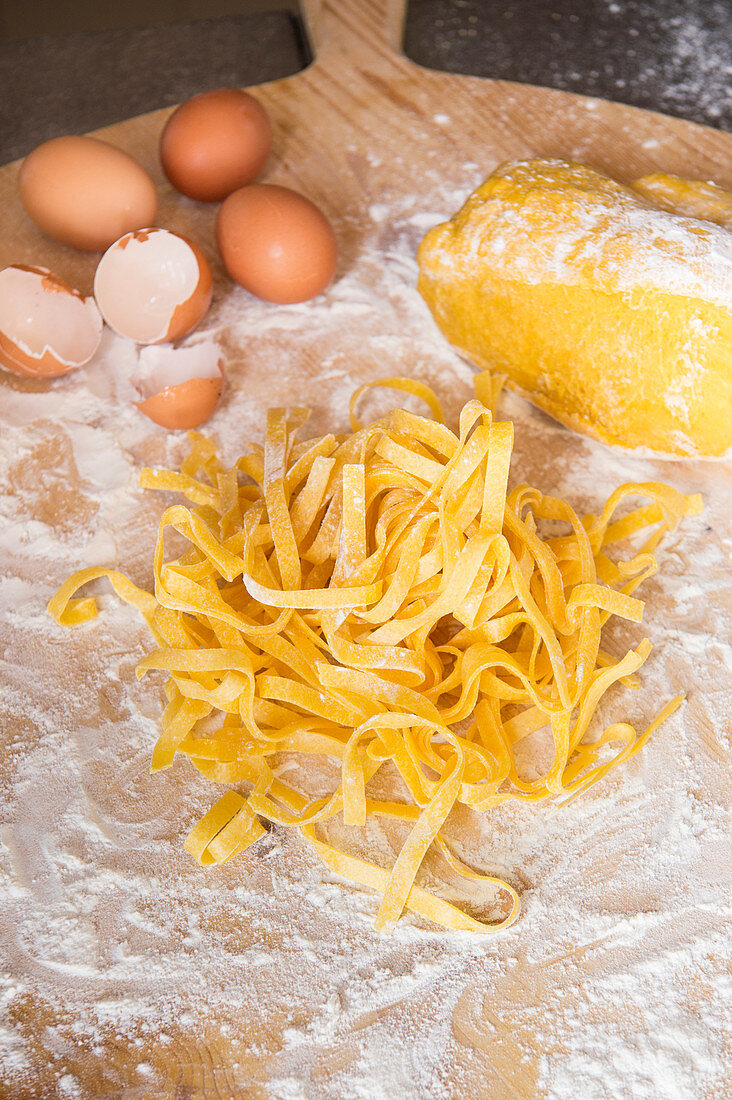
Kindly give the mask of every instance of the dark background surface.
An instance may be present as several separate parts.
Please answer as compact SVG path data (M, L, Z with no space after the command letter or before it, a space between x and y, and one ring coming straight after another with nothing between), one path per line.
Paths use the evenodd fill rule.
M0 0L0 164L23 155L41 141L58 134L83 132L180 101L206 88L256 84L294 73L309 63L309 52L294 0L105 0ZM537 84L625 102L732 130L732 0L433 0L411 0L404 36L404 52L420 64L449 71Z

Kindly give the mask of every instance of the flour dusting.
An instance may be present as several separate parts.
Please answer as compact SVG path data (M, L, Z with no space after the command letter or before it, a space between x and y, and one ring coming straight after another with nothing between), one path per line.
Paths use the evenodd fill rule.
M233 863L204 870L184 853L181 837L220 793L183 761L152 777L148 768L162 704L161 681L135 679L135 666L152 645L143 622L99 583L100 618L70 632L50 622L44 604L69 573L88 563L112 565L149 586L157 518L168 498L136 488L141 465L176 465L186 441L152 427L130 404L131 346L109 332L93 364L42 392L4 390L0 547L4 698L0 864L0 1092L11 1098L88 1097L91 1079L101 1094L143 1097L217 1095L282 1100L482 1100L487 1095L592 1100L696 1100L722 1096L729 1048L729 817L731 614L728 595L730 469L661 461L605 448L566 430L510 394L500 410L517 424L513 475L591 511L622 481L660 479L705 496L705 515L685 521L660 552L661 570L638 593L649 602L643 628L621 623L609 637L619 648L647 633L655 645L637 693L618 688L603 704L601 720L648 721L666 699L685 689L689 700L637 757L566 808L512 804L481 816L459 808L446 833L469 864L506 876L522 894L523 916L495 939L440 931L407 914L389 938L373 931L377 896L327 871L297 833L277 827ZM386 193L365 212L357 249L326 296L298 307L269 306L235 290L218 296L206 327L225 347L230 382L210 430L228 463L261 434L265 404L310 404L312 434L347 429L347 399L356 385L379 376L403 374L425 379L443 398L451 424L471 392L472 371L442 340L416 290L416 246L428 225L450 216L478 181L474 164L441 185L445 169L425 171L424 198L398 201ZM360 831L329 824L332 840L391 864L402 835L376 820ZM424 881L477 914L488 901L428 863Z

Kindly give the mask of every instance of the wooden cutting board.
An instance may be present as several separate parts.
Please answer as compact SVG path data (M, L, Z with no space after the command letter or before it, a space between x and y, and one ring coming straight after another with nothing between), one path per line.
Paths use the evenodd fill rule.
M183 768L152 780L146 773L160 702L159 684L134 684L134 665L149 645L144 630L108 600L98 626L64 634L43 620L44 601L73 568L104 560L147 584L159 502L136 491L134 473L141 464L174 462L184 444L137 417L124 396L125 357L113 349L99 367L51 382L0 376L5 531L0 564L18 599L1 624L7 686L0 777L6 794L0 888L9 892L0 940L11 996L4 1025L18 1040L0 1071L0 1092L7 1097L378 1097L566 1097L557 1060L576 1054L584 993L607 972L631 974L631 959L603 944L627 917L642 928L631 949L663 959L722 923L713 910L702 919L684 900L685 848L656 881L642 861L665 842L652 828L677 798L714 822L730 760L724 731L729 593L730 465L652 461L587 442L512 397L503 411L518 421L514 476L596 507L592 486L657 476L707 496L708 513L669 552L666 581L649 581L649 633L660 637L660 656L650 671L651 692L690 689L685 715L622 774L608 780L580 814L552 832L542 811L540 840L528 812L480 823L465 816L452 829L475 864L502 869L523 891L526 913L504 938L478 943L407 921L389 942L371 931L375 898L323 874L298 838L276 836L268 860L255 854L212 872L192 868L179 843L184 830L214 797ZM212 245L215 208L194 204L171 190L158 167L157 146L168 108L95 132L140 160L160 188L160 224L198 239L215 268L215 302L205 326L219 333L228 355L228 391L210 429L231 459L239 442L258 437L268 404L313 404L315 431L345 423L346 394L362 381L396 373L424 377L439 391L452 416L470 394L470 370L445 345L414 291L416 246L425 229L446 216L504 159L535 156L582 160L622 180L661 170L732 185L732 136L638 109L542 88L426 71L399 54L404 0L308 0L305 7L316 59L305 72L255 89L274 122L274 152L262 178L303 191L328 213L339 239L342 259L332 292L319 301L287 309L256 302L230 285ZM0 170L0 263L45 264L88 294L97 258L56 244L37 232L19 206L16 162ZM622 1005L597 993L586 1043L612 1093L617 1051L630 1051L643 1019L621 1025ZM689 976L680 1028L694 1034L710 1010L714 951L699 948L703 964ZM676 997L680 971L671 960L649 988ZM723 1081L702 1068L695 1097L722 1096ZM632 703L634 718L650 718L661 698ZM570 907L555 908L547 881ZM140 981L148 957L150 982Z

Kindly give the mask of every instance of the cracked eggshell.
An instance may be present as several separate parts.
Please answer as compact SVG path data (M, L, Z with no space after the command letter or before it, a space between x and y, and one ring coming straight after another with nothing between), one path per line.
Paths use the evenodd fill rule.
M66 374L85 364L92 358L100 343L102 334L102 319L93 297L84 298L80 292L45 268L22 265L12 265L0 271L0 364L10 371L19 375L39 377L51 377Z
M178 340L192 331L206 314L212 298L212 274L206 258L196 245L176 233L160 228L149 228L127 234L115 242L104 254L97 267L94 284L94 294L103 318L110 327L119 334L145 345Z
M132 381L142 400L133 403L143 414L160 426L175 430L191 429L199 427L208 420L217 407L224 383L221 349L213 339L208 339L186 346L154 345L143 348L139 356L139 368Z

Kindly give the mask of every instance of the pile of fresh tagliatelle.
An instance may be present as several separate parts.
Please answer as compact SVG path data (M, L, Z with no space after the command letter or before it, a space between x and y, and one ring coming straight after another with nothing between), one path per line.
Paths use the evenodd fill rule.
M639 622L644 605L630 594L658 568L652 551L683 516L700 511L701 501L659 483L625 484L613 493L599 514L579 517L569 504L522 483L507 491L514 430L492 416L501 382L486 372L476 376L476 397L461 410L458 435L446 427L435 393L420 382L392 377L357 389L351 402L351 433L298 441L308 410L269 410L264 448L255 444L231 469L224 468L211 441L195 433L180 472L144 469L141 486L180 493L190 502L169 507L161 518L154 563L154 597L117 572L91 567L70 578L49 603L51 615L68 626L96 616L94 598L72 599L79 587L101 576L143 614L159 647L139 664L138 676L155 669L168 672L162 732L152 755L152 771L169 767L179 753L216 784L246 784L247 794L228 789L187 835L185 848L203 864L224 862L256 842L266 830L259 819L299 828L332 870L384 894L375 925L388 929L406 908L446 928L486 933L506 928L518 916L519 896L508 882L470 869L451 851L441 831L457 802L474 810L494 809L509 800L567 799L598 781L611 767L631 757L684 697L671 700L642 734L623 721L598 733L591 727L598 702L618 680L630 688L651 647L646 639L618 660L602 648L602 629L611 614ZM391 870L337 850L317 834L316 825L342 813L346 825L362 826L373 813L408 823L409 833ZM418 869L431 846L459 873L505 892L496 921L482 922L415 884ZM276 777L285 754L325 756L340 764L340 785L327 797L313 797ZM420 397L434 414L431 420L401 408L363 428L355 417L356 402L374 384ZM523 778L517 767L516 743L545 726L553 737L554 759L541 778ZM369 781L390 767L400 776L404 801L386 801L369 794ZM165 561L165 531L171 527L186 538L191 548L175 560ZM607 551L648 528L643 544L626 560L613 560ZM648 502L615 520L617 507L637 496Z

